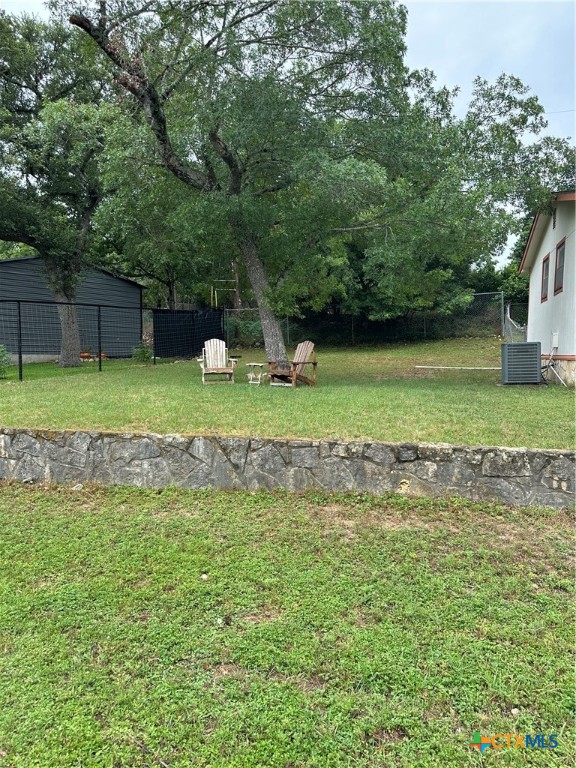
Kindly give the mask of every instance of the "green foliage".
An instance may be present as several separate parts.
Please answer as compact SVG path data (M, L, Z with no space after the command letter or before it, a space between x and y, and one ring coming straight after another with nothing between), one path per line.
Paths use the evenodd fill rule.
M0 345L0 379L4 379L7 375L8 369L12 364L12 357L5 347L6 346Z
M500 750L498 763L558 768L574 764L573 717L573 580L569 577L574 535L571 517L550 509L527 510L458 500L418 500L389 495L266 492L117 488L51 489L8 484L0 492L3 675L0 704L3 762L20 768L85 766L200 768L284 768L292 766L419 768L473 768L481 759L469 743L480 722L483 734L518 732L560 733L558 749Z
M256 347L256 348L263 347L264 341L261 323L257 317L250 318L246 318L241 315L237 317L233 314L229 314L227 321L227 334L230 346L247 348Z
M102 135L97 104L101 99L99 76L102 70L84 40L72 36L68 27L55 23L48 24L25 16L18 18L4 14L0 18L0 44L3 54L0 70L0 222L0 240L24 244L43 257L53 287L61 297L73 299L76 285L90 245L90 220L101 194L96 160L102 148Z
M37 254L36 250L21 243L15 243L3 241L0 240L0 260L15 259L25 257L36 256Z
M240 262L240 283L245 305L263 299L241 260L249 241L262 267L259 288L277 316L301 316L332 304L349 315L383 321L417 311L447 312L467 301L473 288L491 283L494 257L503 252L509 233L520 231L523 217L550 203L550 190L574 184L575 151L563 140L540 135L544 125L543 106L517 77L502 75L493 84L477 78L468 111L462 119L453 114L454 91L438 86L431 71L408 72L403 64L406 9L390 0L264 3L250 0L233 9L210 3L191 14L189 3L147 4L135 2L84 3L83 9L98 30L113 25L107 59L86 35L66 27L3 15L0 19L0 46L5 52L0 70L0 239L23 242L44 256L54 283L72 297L82 263L95 261L156 287L151 295L171 307L179 295L206 304L214 281L231 277L231 262ZM53 7L63 13L79 10L72 1L55 0ZM146 92L158 96L155 110L137 95ZM505 278L506 289L520 297L522 287ZM135 71L147 88L134 88Z
M500 275L499 289L503 291L507 301L520 304L528 304L529 288L529 275L525 274L520 274L516 265L512 263L501 270Z
M145 341L141 341L139 345L134 349L132 354L132 358L135 362L147 364L151 364L153 360L153 355L152 351L150 347Z

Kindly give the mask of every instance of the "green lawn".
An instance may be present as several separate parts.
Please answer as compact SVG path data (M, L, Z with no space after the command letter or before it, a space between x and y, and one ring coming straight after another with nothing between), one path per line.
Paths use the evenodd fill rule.
M25 382L18 382L13 368L7 381L0 381L0 424L8 426L172 433L240 435L439 442L555 448L572 448L574 444L574 393L559 386L501 386L499 371L432 371L416 369L415 365L499 366L500 340L490 338L338 349L318 348L318 387L293 390L268 386L254 387L247 385L245 361L265 361L264 351L242 351L234 385L201 386L199 365L191 361L140 367L129 362L106 361L101 374L93 362L72 371L61 371L53 364L25 366Z
M455 767L488 765L562 767L573 766L573 582L570 569L573 540L571 521L563 513L456 502L316 494L195 492L173 489L146 491L125 488L43 489L11 484L0 486L0 767L5 768L132 768L163 765L172 768ZM468 745L475 730L488 737L497 733L558 734L559 749L490 749L482 757Z

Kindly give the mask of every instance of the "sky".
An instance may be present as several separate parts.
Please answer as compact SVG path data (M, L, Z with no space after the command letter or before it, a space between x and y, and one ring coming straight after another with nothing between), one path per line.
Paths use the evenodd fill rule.
M497 2L490 0L406 0L404 4L408 10L407 51L406 64L415 70L426 67L436 72L438 85L457 86L462 90L458 103L462 110L469 101L474 78L478 75L492 82L502 73L518 76L539 99L546 111L547 133L564 138L575 138L575 18L576 4L570 0L504 0Z

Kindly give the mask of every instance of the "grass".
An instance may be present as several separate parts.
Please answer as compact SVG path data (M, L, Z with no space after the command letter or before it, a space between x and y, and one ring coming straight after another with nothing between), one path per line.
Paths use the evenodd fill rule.
M151 491L123 488L38 488L6 483L0 489L0 767L5 768L137 768L147 766L178 768L461 768L469 766L573 766L573 583L569 568L574 539L570 519L561 513L450 501L315 494L194 492L172 489ZM482 757L468 745L477 729L485 736L501 733L558 734L559 749L489 749Z
M19 383L13 369L8 380L0 382L0 425L52 429L83 429L142 432L212 434L399 441L419 441L566 449L574 446L574 393L557 386L503 387L498 371L435 371L416 369L415 365L499 366L500 341L494 338L386 345L376 348L318 349L318 385L315 389L300 387L295 391L267 386L251 387L246 382L244 362L265 360L263 351L242 351L234 386L201 386L199 366L194 362L147 366L106 360L102 374L94 363L71 371L61 371L53 364L27 365L24 382Z

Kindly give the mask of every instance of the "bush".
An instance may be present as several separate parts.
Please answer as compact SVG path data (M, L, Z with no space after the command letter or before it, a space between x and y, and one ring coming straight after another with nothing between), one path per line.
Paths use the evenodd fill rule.
M12 357L3 345L0 345L0 379L6 378L8 368L12 363Z
M133 349L132 358L135 362L149 364L152 362L153 358L152 350L150 348L143 340L137 347Z
M254 347L258 348L264 346L264 340L260 320L257 316L249 319L240 317L230 316L228 319L228 335L230 348L234 346L248 348Z

